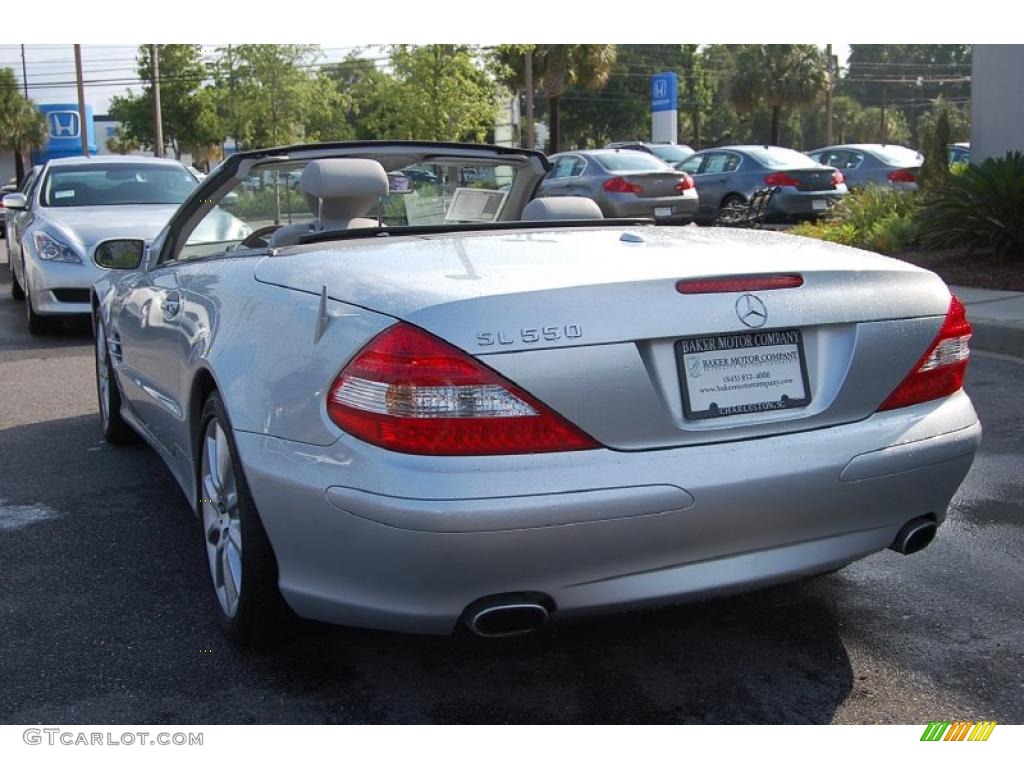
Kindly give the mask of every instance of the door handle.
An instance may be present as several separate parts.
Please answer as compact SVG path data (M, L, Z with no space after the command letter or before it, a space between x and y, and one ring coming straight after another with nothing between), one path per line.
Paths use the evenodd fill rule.
M162 312L165 320L171 320L177 316L181 309L181 305L180 294L176 291L171 291L164 298L162 304Z

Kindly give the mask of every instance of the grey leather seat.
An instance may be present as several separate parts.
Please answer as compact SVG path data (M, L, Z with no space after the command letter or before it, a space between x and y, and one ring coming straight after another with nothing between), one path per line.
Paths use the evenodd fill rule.
M525 221L596 219L604 219L603 214L596 202L588 198L575 196L540 198L531 200L525 207L520 218Z
M300 237L314 232L379 226L376 219L363 218L378 199L387 194L389 188L387 175L380 163L374 160L355 158L332 158L311 161L304 168L299 181L299 190L316 218L313 222L284 226L274 231L270 239L270 247L280 247L298 243Z

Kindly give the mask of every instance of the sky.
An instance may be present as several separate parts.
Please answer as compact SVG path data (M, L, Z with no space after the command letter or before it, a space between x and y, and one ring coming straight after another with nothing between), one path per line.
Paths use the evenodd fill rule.
M124 94L130 88L140 91L135 68L137 45L110 45L82 44L83 77L86 82L85 99L97 115L106 114L112 96ZM29 97L39 104L62 103L77 103L73 46L69 44L25 44L25 56ZM0 68L7 67L13 69L20 83L22 79L21 45L16 44L0 44ZM328 46L322 46L325 61L338 61L354 50L354 46ZM835 53L839 58L840 66L844 65L849 53L848 44L833 44ZM363 46L372 49L379 46Z

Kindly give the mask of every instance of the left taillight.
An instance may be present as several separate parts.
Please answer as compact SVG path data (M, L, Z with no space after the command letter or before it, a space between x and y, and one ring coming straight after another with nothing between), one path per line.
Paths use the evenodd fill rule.
M684 173L683 178L675 185L674 189L680 193L697 188L694 179L688 174Z
M469 355L426 332L400 322L375 337L345 367L331 385L327 398L328 417L340 428L362 440L396 452L426 455L497 455L586 450L601 447L593 439L527 393Z
M967 318L965 307L954 294L951 299L947 315L937 336L927 351L917 362L911 372L892 393L880 407L881 412L925 402L953 394L962 388L970 353L969 342L972 335L972 328Z

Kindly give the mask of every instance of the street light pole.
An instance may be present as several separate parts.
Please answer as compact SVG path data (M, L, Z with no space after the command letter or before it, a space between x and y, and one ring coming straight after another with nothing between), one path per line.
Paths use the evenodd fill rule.
M150 68L153 103L154 147L154 155L161 158L164 153L164 146L162 122L162 112L159 77L159 55L158 46L150 43Z
M828 77L826 93L826 112L825 135L825 145L830 147L833 143L833 102L834 74L832 44L827 44L826 49L826 57L828 69Z
M525 89L526 111L525 119L526 137L526 148L531 149L535 148L534 117L534 89L533 66L532 48L528 48L525 52L524 73Z
M76 73L78 103L79 123L79 130L82 146L82 152L85 157L90 157L88 137L88 125L86 121L86 109L84 95L84 86L80 44L74 44L74 50Z

